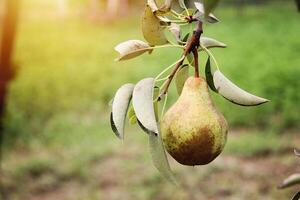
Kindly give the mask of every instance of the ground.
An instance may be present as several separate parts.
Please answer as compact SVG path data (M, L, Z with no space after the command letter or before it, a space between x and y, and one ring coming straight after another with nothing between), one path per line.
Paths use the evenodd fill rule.
M279 191L276 186L286 177L294 172L299 172L299 160L293 154L293 147L300 142L299 134L286 134L281 137L277 137L272 143L278 147L273 149L265 146L257 147L251 143L259 143L257 138L265 138L264 133L257 133L241 130L231 131L225 151L213 162L207 166L189 167L180 165L169 156L172 167L180 186L175 187L162 178L152 164L147 149L146 134L132 130L123 143L110 132L105 141L100 142L101 149L84 152L78 152L75 147L71 147L70 151L60 148L63 152L47 149L37 146L27 149L16 151L3 163L3 172L2 176L3 186L3 191L7 200L14 199L42 200L63 199L71 200L76 199L95 199L114 200L139 199L143 200L153 199L157 200L178 199L187 199L191 200L202 199L213 200L224 199L228 200L241 199L259 200L264 199L290 199L298 187ZM248 142L248 146L253 146L252 150L249 150L248 155L244 155L235 141ZM85 149L90 145L83 141L77 145L86 145ZM280 141L292 141L284 144Z

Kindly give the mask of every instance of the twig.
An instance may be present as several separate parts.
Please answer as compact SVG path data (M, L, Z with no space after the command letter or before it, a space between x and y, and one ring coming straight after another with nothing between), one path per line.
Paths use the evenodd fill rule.
M183 59L175 65L174 69L168 77L168 79L165 86L160 94L158 99L160 99L166 94L173 79L177 71L183 63L185 58L189 53L193 51L194 53L194 49L196 52L197 50L200 45L200 37L203 32L202 23L201 21L198 21L195 29L192 36L188 41L182 57L183 57ZM198 67L196 67L195 68L195 76L199 77L199 72ZM198 66L198 58L196 62L196 59L195 61L195 66L197 65ZM197 59L198 57L198 51L197 53ZM196 63L197 62L197 64Z

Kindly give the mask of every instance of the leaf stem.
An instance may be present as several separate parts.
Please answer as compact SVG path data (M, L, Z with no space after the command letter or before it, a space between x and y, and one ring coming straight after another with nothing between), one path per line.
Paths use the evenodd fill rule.
M183 15L179 13L172 9L171 8L171 12L174 16L175 15L179 17L182 17Z
M180 45L172 44L168 45L164 45L149 47L145 49L156 49L170 47L176 48L180 48L184 49L185 47Z
M181 26L185 26L191 24L187 22L180 24L177 25Z
M158 81L158 78L162 76L165 72L172 68L172 67L178 63L183 62L183 61L185 57L183 55L181 58L166 68L159 74L155 77L155 81Z
M167 101L168 97L168 94L166 94L165 97L164 102L161 113L161 118L159 119L162 119L165 111Z
M186 20L182 19L177 19L179 20L170 20L171 23L186 23Z
M164 81L168 79L168 76L160 79L154 80L157 82L159 82Z
M184 2L183 5L185 11L188 16L190 15L188 10Z
M165 95L166 95L170 85L177 71L181 65L182 65L184 60L186 56L185 55L179 60L180 61L176 63L176 65L170 75L169 75L165 85L166 85L163 89L163 90L159 96L160 98Z

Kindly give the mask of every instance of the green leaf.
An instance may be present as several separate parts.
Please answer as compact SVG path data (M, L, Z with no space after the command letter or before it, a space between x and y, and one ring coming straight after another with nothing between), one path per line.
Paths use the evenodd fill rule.
M176 85L177 93L180 95L184 86L185 82L187 79L189 75L189 68L187 64L186 64L182 66L181 67L181 68L177 71L175 79Z
M193 53L190 53L187 55L187 59L190 65L194 67L195 62L194 64L194 58Z
M215 23L219 22L219 20L216 16L211 13L210 12L207 18L205 18L204 13L204 8L203 4L199 2L195 2L195 7L196 7L198 12L195 13L193 17L200 21L204 22L205 21L209 22L210 23Z
M168 43L168 41L164 33L164 27L161 26L161 20L154 14L149 6L150 5L146 5L143 15L142 20L142 29L143 35L146 41L151 45L162 45Z
M132 100L132 104L134 108L135 113L138 120L139 124L146 133L149 133L158 134L158 129L154 110L153 99L153 95L154 79L152 78L145 78L138 82L134 88L133 93Z
M300 174L294 174L290 176L283 181L278 187L281 189L285 188L298 184L300 184Z
M218 93L231 102L242 106L254 106L268 102L269 100L256 96L245 91L237 86L228 79L218 70L217 70L212 74L211 69L210 58L208 58L205 69L205 72L207 83L211 89L212 90Z
M179 44L181 42L180 37L181 37L181 33L180 26L174 23L171 23L170 26L169 25L167 29L165 29L165 36L169 42L170 43Z
M219 2L219 0L203 0L204 10L206 19L207 17L208 19L209 14L215 9Z
M189 37L190 33L187 33L183 38L182 42L183 40L183 42L187 42L187 41Z
M211 90L213 90L213 91L218 93L217 89L215 88L213 80L213 76L211 70L210 57L208 57L205 68L205 72L207 84L208 84Z
M176 179L175 178L172 172L168 161L163 143L160 135L156 136L152 134L149 134L149 149L151 156L151 157L153 164L165 179L166 179L170 182L175 185L177 185Z
M129 119L129 123L132 125L137 123L137 119L135 114L133 106L131 105L127 113L128 119Z
M187 41L189 37L189 34L191 33L186 33L182 40L178 42L180 43L178 44L184 44L186 41L187 43Z
M130 117L135 116L135 114L133 106L131 105L129 109L128 110L127 114L128 118L132 118Z
M135 115L129 118L129 122L132 126L133 125L137 123L137 117Z
M149 49L151 47L146 43L145 42L138 40L129 40L118 44L115 48L115 50L120 54L118 58L114 59L117 61L125 60L129 59L134 58L148 51L149 53L153 50Z
M214 84L214 85L218 92L220 94L226 99L232 102L233 103L243 106L254 106L262 104L267 102L270 101L266 99L261 97L256 96L245 91L237 86L228 79L218 70L216 71L215 71L213 76Z
M227 45L215 39L207 37L201 37L200 40L200 44L201 44L207 48L211 48L215 47L222 48L226 48Z
M120 139L124 139L124 133L125 121L129 105L134 87L134 85L130 83L128 83L119 88L116 93L112 104L112 110L110 118L111 126L111 127L116 136L120 138Z
M170 30L168 27L166 30L165 28L164 34L165 32L165 36L169 43L173 44L177 44L178 42L178 41L174 35Z

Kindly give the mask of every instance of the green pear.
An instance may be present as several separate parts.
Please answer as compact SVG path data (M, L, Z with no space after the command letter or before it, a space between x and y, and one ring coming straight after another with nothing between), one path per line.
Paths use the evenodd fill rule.
M204 165L209 163L215 159L222 151L225 145L227 136L228 128L227 122L221 113L215 108L208 90L208 86L204 78L189 77L185 83L181 94L177 101L165 114L161 122L161 135L166 148L172 157L180 163L184 165L188 165L192 166L197 165Z

